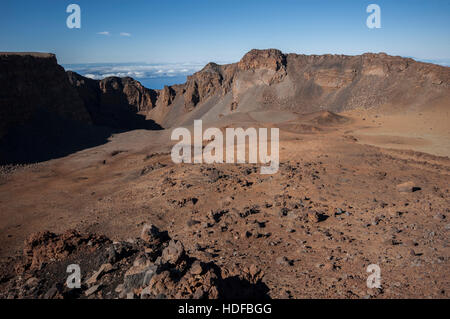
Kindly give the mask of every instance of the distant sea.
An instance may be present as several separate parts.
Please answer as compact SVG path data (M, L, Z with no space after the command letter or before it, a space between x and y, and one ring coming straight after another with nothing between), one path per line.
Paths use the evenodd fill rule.
M94 64L66 64L62 66L67 70L70 70L92 79L101 79L112 76L123 77L131 77L142 83L143 86L153 89L162 89L166 85L182 84L186 82L188 76L202 69L206 63L175 63L159 64L137 63L96 63Z
M144 87L154 89L163 89L165 85L169 86L177 84L182 84L186 82L187 80L187 76L174 76L172 77L165 77L147 78L143 78L137 79Z

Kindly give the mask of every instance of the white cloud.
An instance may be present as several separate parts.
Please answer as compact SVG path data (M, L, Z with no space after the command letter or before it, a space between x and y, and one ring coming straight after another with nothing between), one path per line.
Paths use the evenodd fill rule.
M108 36L110 35L110 32L108 31L104 31L96 33L99 35L103 35Z
M120 36L130 37L131 35L131 34L126 32L122 32L121 31Z
M109 76L116 76L120 77L129 76L136 79L147 78L174 77L172 76L185 76L193 74L203 68L204 63L168 63L164 64L128 63L109 63L107 64L83 64L69 65L65 66L66 70L71 70L93 79L102 79Z

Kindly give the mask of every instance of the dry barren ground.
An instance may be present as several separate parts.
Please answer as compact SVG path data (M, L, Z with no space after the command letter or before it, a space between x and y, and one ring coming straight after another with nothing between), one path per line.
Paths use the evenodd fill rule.
M151 223L167 231L171 237L181 241L190 255L206 262L212 261L225 268L257 264L265 273L264 280L272 298L345 298L375 297L380 298L450 298L449 242L450 222L448 218L450 210L449 178L450 172L448 126L432 126L434 132L427 135L414 124L414 130L398 123L400 116L382 117L354 112L343 117L327 113L304 116L274 125L281 128L280 169L276 175L259 175L259 165L205 164L174 164L170 159L167 132L133 131L116 136L108 144L44 163L24 167L4 168L0 177L0 254L3 261L20 253L25 239L32 233L45 230L61 233L69 229L104 234L113 239L120 240L137 237L145 223ZM368 289L366 267L377 263L381 269L382 289ZM417 189L413 192L399 192L396 186L411 181Z

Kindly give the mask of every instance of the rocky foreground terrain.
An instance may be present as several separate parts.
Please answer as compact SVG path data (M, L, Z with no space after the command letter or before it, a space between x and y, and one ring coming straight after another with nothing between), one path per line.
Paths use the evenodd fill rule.
M102 141L38 163L19 165L2 165L0 172L0 296L4 298L372 298L449 298L450 281L449 214L450 137L449 68L381 54L367 54L355 57L286 55L276 50L250 51L239 63L226 66L210 64L183 84L159 91L143 88L135 80L112 78L94 82L69 71L61 81L66 89L79 96L86 119L75 113L60 113L56 119L65 118L91 128L88 134L97 134L102 125L109 123ZM280 169L276 175L260 175L260 164L174 164L171 159L171 128L181 125L192 126L192 119L203 119L206 127L278 127L280 131ZM125 105L159 130L127 129L116 115ZM18 116L1 123L10 150L24 141L12 138L26 122ZM69 264L80 264L83 287L69 290L65 285ZM381 270L381 288L367 288L367 266L377 264ZM26 57L25 59L45 59L50 57Z
M187 255L182 242L171 240L166 231L162 232L153 225L144 225L140 239L123 242L114 242L105 237L93 235L83 236L75 231L68 231L61 235L48 232L34 234L27 241L22 255L15 264L4 265L1 281L6 281L0 296L2 298L42 298L46 299L83 298L122 298L133 299L138 297L142 299L191 298L197 299L208 298L267 298L267 287L260 281L264 273L253 264L250 268L223 270L212 262L206 263ZM65 283L70 272L65 272L70 264L80 265L84 275L91 275L80 287L70 288ZM20 272L20 276L15 275Z

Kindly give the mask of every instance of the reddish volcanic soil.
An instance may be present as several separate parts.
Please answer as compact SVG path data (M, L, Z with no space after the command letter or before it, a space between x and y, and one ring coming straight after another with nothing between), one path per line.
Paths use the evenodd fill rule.
M259 175L259 165L175 164L170 159L170 131L150 131L136 130L114 136L109 143L48 162L21 167L3 167L0 177L0 255L3 261L12 262L11 256L20 255L29 234L47 230L60 234L70 229L107 236L112 240L122 241L138 237L144 224L151 223L183 243L187 254L205 263L211 262L225 270L250 268L253 264L265 273L261 281L268 287L268 295L273 298L429 298L450 298L449 236L450 228L449 214L450 210L449 178L450 172L449 111L431 109L425 113L391 114L380 111L351 111L339 114L320 112L304 115L279 112L277 118L271 113L239 113L217 125L280 127L280 170L275 175ZM372 263L381 267L381 289L367 289L367 267ZM0 286L4 296L15 295L2 279ZM396 186L410 181L415 188L404 191Z

